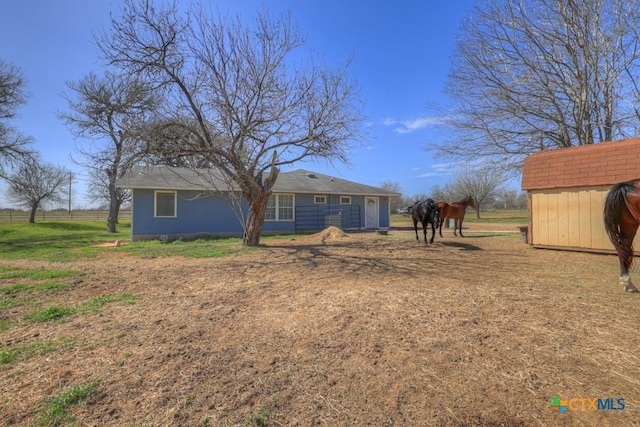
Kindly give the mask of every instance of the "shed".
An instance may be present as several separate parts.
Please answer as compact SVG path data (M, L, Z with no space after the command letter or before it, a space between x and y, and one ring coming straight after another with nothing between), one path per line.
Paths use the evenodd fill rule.
M603 222L604 201L610 188L617 183L640 178L640 137L618 141L614 141L555 150L542 151L524 159L522 182L522 189L527 191L528 199L528 243L536 247L593 251L594 252L613 252L613 246L608 239ZM636 236L636 248L639 240Z

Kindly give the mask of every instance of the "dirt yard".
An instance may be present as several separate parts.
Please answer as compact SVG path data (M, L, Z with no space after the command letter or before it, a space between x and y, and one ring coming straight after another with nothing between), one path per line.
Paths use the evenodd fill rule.
M0 343L5 349L42 340L68 339L73 345L0 368L0 425L31 425L39 420L41 403L72 385L101 380L91 397L71 408L71 413L81 426L217 426L246 425L289 426L536 426L574 425L603 426L640 425L640 295L624 293L617 283L618 265L615 256L533 249L524 243L512 224L493 226L513 232L497 234L484 225L471 224L463 238L447 234L428 247L416 241L412 229L391 230L388 234L326 232L284 240L267 240L260 250L221 259L137 258L110 252L96 260L45 267L82 269L82 283L57 297L60 304L75 305L99 295L129 293L138 296L134 304L107 304L99 312L74 316L65 322L25 323L0 333ZM551 404L556 395L569 407L562 415Z

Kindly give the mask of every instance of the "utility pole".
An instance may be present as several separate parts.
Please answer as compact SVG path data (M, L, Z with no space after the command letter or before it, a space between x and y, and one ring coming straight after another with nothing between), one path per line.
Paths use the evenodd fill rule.
M71 192L72 178L72 174L73 173L69 172L69 182L68 201L68 210L69 216L71 213Z

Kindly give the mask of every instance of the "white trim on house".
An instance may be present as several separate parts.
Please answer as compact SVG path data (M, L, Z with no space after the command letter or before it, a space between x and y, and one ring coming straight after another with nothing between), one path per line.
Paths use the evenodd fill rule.
M273 193L270 197L270 201L273 196L275 202L274 213L274 218L268 218L268 210L265 214L265 222L290 221L295 221L295 194L291 193ZM280 200L282 196L291 196L291 202L290 206L281 206ZM281 215L285 212L287 212L290 210L291 212L290 218L288 215ZM269 204L266 208L269 209Z
M365 229L374 229L379 228L380 224L379 207L379 197L365 197L365 214L364 225Z
M154 190L154 218L177 218L177 191L173 190ZM158 194L173 194L173 215L158 215Z
M327 204L327 196L325 195L314 195L314 204Z

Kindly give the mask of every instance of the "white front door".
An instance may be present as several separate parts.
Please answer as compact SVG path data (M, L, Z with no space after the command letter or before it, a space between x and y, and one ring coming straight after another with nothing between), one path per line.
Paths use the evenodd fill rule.
M365 197L365 228L379 228L379 217L378 198L372 197Z

